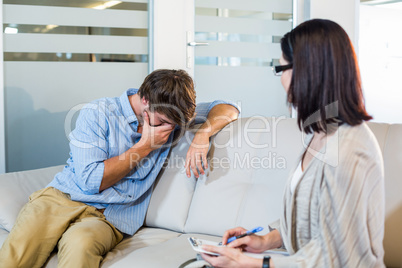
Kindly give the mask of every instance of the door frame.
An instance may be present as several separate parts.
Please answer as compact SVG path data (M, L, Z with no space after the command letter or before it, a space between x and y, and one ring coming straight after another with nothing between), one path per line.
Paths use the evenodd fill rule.
M195 0L149 0L150 24L151 28L150 35L150 49L149 54L151 54L150 63L150 71L163 68L172 69L182 69L187 71L192 78L194 75L194 47L188 47L187 33L194 33L195 11Z
M5 112L4 79L4 62L3 37L3 33L1 33L0 36L0 92L0 174L2 174L6 172L5 145ZM4 1L0 0L0 21L3 22L3 2Z

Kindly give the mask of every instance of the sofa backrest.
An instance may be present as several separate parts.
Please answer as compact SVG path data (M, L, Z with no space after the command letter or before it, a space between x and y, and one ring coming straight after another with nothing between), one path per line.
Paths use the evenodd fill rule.
M1 174L0 177L0 227L9 231L11 230L20 211L25 204L29 201L28 197L34 192L43 188L53 179L56 173L60 172L63 168L63 166L56 166L52 167L33 170Z
M187 136L172 148L167 166L159 177L150 202L145 224L154 227L160 227L180 232L222 235L225 230L234 226L241 225L250 228L257 224L266 227L269 223L278 219L281 211L283 190L289 171L294 166L297 157L302 148L302 141L300 133L293 119L253 117L240 119L224 128L220 133L212 138L209 154L209 167L205 175L196 180L194 176L187 178L183 169L176 167L177 159L183 163L193 135Z
M283 190L290 171L296 164L298 156L302 149L302 138L295 122L284 118L272 118L255 117L241 119L235 123L230 125L214 137L209 155L210 163L209 173L203 178L198 180L185 227L185 232L221 235L228 229L237 226L241 226L250 229L261 225L265 230L260 234L268 232L267 225L278 219L282 210Z
M187 131L181 139L174 143L167 160L165 162L164 167L158 175L151 198L145 221L145 225L151 227L158 227L184 233L184 228L188 215L189 208L191 203L196 183L195 177L187 178L185 170L185 163L186 155L194 135L193 131Z
M375 135L378 141L383 154L385 179L385 232L384 236L385 264L389 267L402 267L402 182L402 124L367 123L368 125Z
M248 228L261 226L266 229L259 234L266 234L268 224L278 219L283 208L282 204L284 187L289 175L297 165L298 158L304 147L304 139L297 126L295 119L254 117L241 119L227 126L212 139L209 155L209 170L197 180L193 177L188 179L183 170L174 166L178 161L183 163L191 140L192 134L173 148L166 168L160 175L152 196L145 224L149 226L158 227L186 233L200 233L221 236L225 230L237 226ZM402 225L402 179L398 171L402 171L402 125L397 124L369 123L369 126L377 138L384 157L385 173L386 210L384 247L386 265L390 267L401 267L402 233L399 229ZM171 157L183 159L173 161Z

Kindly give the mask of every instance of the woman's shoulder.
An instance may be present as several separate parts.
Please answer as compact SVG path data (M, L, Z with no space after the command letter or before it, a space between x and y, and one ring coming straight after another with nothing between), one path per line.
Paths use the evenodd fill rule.
M378 143L374 135L365 123L359 124L361 125L352 126L345 124L341 125L331 134L327 136L327 142L323 149L320 150L315 157L320 159L323 164L328 166L337 167L341 162L348 161L361 157L367 158L368 157L375 156L376 158L381 157L381 152L379 148Z
M337 150L338 163L335 168L343 174L346 170L355 171L356 166L363 167L367 171L374 168L377 172L382 173L383 167L383 159L379 144L375 136L366 123L362 123L355 126L344 125L340 126L339 130Z
M339 141L339 149L343 151L348 151L351 153L355 151L359 153L366 151L369 153L381 153L379 145L377 140L374 134L365 122L355 126L351 126L346 124L340 126L339 129L338 139Z
M328 148L328 155L325 159L323 174L323 186L345 192L358 193L363 188L371 189L379 183L383 182L384 174L383 161L382 154L377 141L367 124L363 123L356 126L343 125L339 127L337 135L333 140L330 148Z

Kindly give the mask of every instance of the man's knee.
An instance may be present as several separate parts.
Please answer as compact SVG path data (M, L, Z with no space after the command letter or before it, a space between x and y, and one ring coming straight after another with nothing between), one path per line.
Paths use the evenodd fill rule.
M67 230L63 235L60 241L59 242L59 250L62 250L67 247L70 249L85 250L89 249L94 246L95 236L91 231L86 228L75 228L71 229L67 229Z
M58 246L58 255L59 267L78 267L76 268L85 267L98 267L101 261L104 254L106 254L104 246L100 244L96 238L96 233L92 231L87 228L72 228L71 230L67 230L60 240Z
M66 251L70 253L75 252L91 252L95 254L103 255L107 253L113 246L114 241L112 232L103 228L99 224L94 222L94 224L85 224L85 226L73 226L66 231L63 235L59 242L59 251Z

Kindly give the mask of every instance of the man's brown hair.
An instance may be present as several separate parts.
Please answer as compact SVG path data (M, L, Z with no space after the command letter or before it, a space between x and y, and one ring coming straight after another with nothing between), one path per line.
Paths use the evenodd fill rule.
M149 103L149 107L151 111L160 113L165 115L175 123L181 126L185 125L194 117L196 104L195 100L196 98L193 81L186 71L182 70L159 69L154 71L146 77L138 92L139 96L146 99Z

